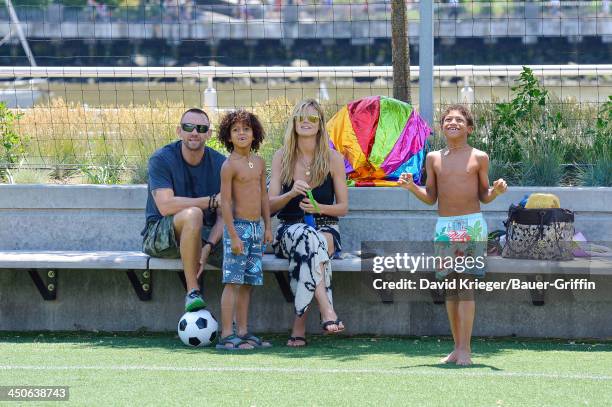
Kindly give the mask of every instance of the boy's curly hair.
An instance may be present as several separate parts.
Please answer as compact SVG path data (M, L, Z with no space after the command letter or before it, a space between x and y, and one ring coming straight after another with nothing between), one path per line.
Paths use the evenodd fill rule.
M464 105L460 104L452 104L445 109L442 114L440 118L440 125L443 126L445 117L453 110L460 112L465 119L468 126L473 127L474 125L474 121L473 116L469 108Z
M245 123L253 130L253 141L251 145L251 151L257 152L265 136L265 132L261 123L256 115L243 109L239 109L227 113L222 119L219 126L219 131L217 136L220 142L222 142L226 148L230 153L235 149L231 141L231 126L237 123Z

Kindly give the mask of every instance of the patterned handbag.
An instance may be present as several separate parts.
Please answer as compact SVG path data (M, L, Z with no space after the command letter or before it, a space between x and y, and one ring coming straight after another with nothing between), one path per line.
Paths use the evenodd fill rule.
M514 205L510 206L507 220L503 223L506 227L506 241L502 251L502 257L545 260L573 260L572 247L572 241L574 234L574 213L570 210L559 208L533 209L527 209Z

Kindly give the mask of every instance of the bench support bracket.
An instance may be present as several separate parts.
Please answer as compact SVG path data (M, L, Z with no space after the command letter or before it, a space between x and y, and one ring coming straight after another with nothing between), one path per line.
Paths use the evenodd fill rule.
M393 292L387 289L380 289L382 290L377 290L377 292L380 298L382 304L393 304L394 302L394 297Z
M127 270L126 272L129 279L137 295L141 301L150 301L152 297L152 286L151 271L149 270L135 271L137 270Z
M177 276L179 279L185 291L187 291L187 284L184 271L178 270L177 272ZM201 293L203 294L204 292L204 279L207 273L208 272L205 268L198 280L198 285Z
M431 289L430 290L431 297L432 299L434 304L440 305L445 304L445 294L443 289L433 288Z
M533 306L543 306L545 303L545 297L546 289L533 289L529 291ZM540 274L533 276L531 275L527 276L528 281L533 282L544 282L544 277Z
M185 275L183 271L182 270L178 270L180 271L177 271L177 275L185 291L186 291L187 287L187 285Z
M394 295L392 291L388 289L378 289L376 291L380 299L382 304L394 304ZM393 278L396 274L393 272L388 272L381 275L385 281L389 282L393 280ZM372 280L376 279L376 274L372 274Z
M44 300L49 301L56 299L57 291L57 282L58 270L47 270L29 269L29 274L36 287Z
M280 289L287 303L294 303L294 296L291 290L288 280L287 272L283 271L275 271L274 274Z

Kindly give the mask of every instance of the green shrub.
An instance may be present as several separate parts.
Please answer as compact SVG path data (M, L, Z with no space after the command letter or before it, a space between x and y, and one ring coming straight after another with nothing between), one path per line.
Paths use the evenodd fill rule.
M130 184L148 184L148 160L144 160L140 160L135 166L132 170L130 180Z
M596 160L593 164L578 168L578 179L581 186L590 186L594 187L599 186L608 187L612 187L612 159L609 157L605 157Z
M522 158L520 184L524 186L556 186L560 185L564 177L563 160L564 151L561 143L555 141L550 139L541 138L537 138L527 142L522 149Z
M612 186L612 96L609 96L607 101L600 110L594 126L590 128L588 134L592 140L592 148L588 149L586 153L586 165L579 167L578 175L578 179L581 185L588 186L604 186L608 187Z
M92 165L82 165L80 169L84 176L87 183L90 184L120 184L125 183L128 173L124 159L112 156L107 156L100 159L91 160L95 163Z
M50 182L51 178L51 171L47 170L34 169L26 168L18 168L11 171L12 183L17 184L46 184Z
M16 130L16 123L23 115L15 113L7 108L5 103L0 102L0 141L1 145L0 156L0 164L4 164L0 169L0 181L10 178L9 166L18 162L22 159L25 152L26 143L26 139L18 134Z
M94 108L53 98L48 104L34 106L22 115L18 115L2 106L0 110L3 140L0 161L0 168L5 167L4 178L8 178L7 169L25 160L30 167L51 168L52 181L72 178L78 173L84 174L84 181L97 183L146 182L147 160L156 149L176 139L176 126L185 105L158 102L139 106L102 106ZM488 153L491 159L490 179L503 178L512 184L534 184L547 185L556 180L562 184L584 183L606 185L606 160L612 150L612 98L598 110L594 106L568 99L561 100L548 93L538 82L530 70L525 69L514 89L515 95L510 102L476 103L471 107L475 118L475 129L468 139L471 145ZM269 167L274 153L282 146L285 128L295 102L282 97L272 99L253 107L253 112L258 115L268 134L259 152ZM445 147L445 137L438 131L429 141L430 151ZM328 120L341 107L333 103L323 105ZM214 135L207 144L222 153L228 154ZM220 118L218 114L212 113L210 118L214 129ZM583 171L593 171L592 177Z
M514 185L520 183L520 179L516 173L517 171L514 164L507 162L503 162L495 159L491 159L489 166L489 179L491 184L496 179L502 178L510 185Z
M605 132L595 129L590 130L596 112L591 105L582 106L572 99L562 100L550 94L538 81L531 69L524 67L516 85L511 89L516 93L510 102L496 103L492 115L488 111L476 112L479 129L479 140L494 160L503 163L520 163L520 174L517 174L517 181L522 185L532 185L551 186L572 183L572 167L567 165L571 163L582 163L589 160L589 156L595 145ZM605 126L600 123L598 128Z

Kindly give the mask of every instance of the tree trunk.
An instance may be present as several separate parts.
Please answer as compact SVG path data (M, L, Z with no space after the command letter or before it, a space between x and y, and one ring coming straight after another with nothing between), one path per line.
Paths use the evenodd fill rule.
M408 35L408 23L405 0L392 0L392 14L391 18L392 34L392 51L393 73L393 97L411 104L410 77L410 61Z

